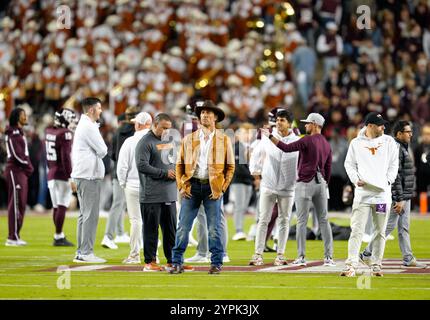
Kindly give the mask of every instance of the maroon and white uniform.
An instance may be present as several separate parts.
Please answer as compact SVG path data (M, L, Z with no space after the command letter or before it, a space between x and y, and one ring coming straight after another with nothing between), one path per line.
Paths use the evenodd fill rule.
M33 172L33 168L29 156L27 142L22 129L18 127L9 127L6 130L5 134L7 157L7 162L5 170L5 176L8 188L8 226L9 228L8 239L12 240L16 240L20 239L19 233L22 228L28 193L28 179Z
M55 208L61 205L65 207L69 206L71 191L68 181L72 170L71 155L73 136L73 132L66 128L48 127L45 131L45 135L46 151L48 171L47 178L53 206Z
M65 236L62 232L64 222L67 208L69 206L72 193L70 185L68 181L72 170L71 153L73 137L73 132L66 128L58 127L48 127L45 131L46 154L47 158L48 174L47 173L48 186L53 206L53 220L55 225L56 233L55 237L61 238Z

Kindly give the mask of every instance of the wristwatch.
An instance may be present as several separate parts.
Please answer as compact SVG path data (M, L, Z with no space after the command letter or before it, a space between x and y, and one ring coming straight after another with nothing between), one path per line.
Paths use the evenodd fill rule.
M273 138L273 134L271 132L268 137L270 140Z

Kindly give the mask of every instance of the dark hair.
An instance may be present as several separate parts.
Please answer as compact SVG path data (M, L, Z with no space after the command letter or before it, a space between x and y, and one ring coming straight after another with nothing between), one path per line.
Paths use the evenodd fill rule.
M393 127L393 136L396 137L398 132L402 132L406 126L410 126L411 125L410 122L402 120L397 122L396 122Z
M294 120L293 115L291 111L286 109L285 109L278 111L276 114L276 118L278 118L279 117L284 118L290 123Z
M25 112L24 109L17 107L12 110L9 117L9 125L12 126L17 126L19 121L19 119L21 112Z
M98 103L99 103L101 104L101 100L95 97L87 97L89 98L84 98L81 103L82 109L84 113L87 113L90 108L94 106Z
M154 124L157 125L162 121L167 121L172 122L172 121L169 115L165 113L160 113L156 115L153 121Z

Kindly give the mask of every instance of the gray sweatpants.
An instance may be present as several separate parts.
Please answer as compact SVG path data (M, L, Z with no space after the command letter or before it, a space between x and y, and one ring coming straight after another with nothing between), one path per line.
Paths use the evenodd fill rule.
M123 220L124 213L127 207L126 204L126 200L124 190L125 189L121 188L117 179L113 179L112 181L113 191L113 197L112 204L107 221L106 226L105 234L110 240L114 240L114 234L119 235L124 233Z
M331 227L328 221L328 212L327 183L324 181L318 184L314 179L308 183L302 182L298 182L296 186L295 200L297 215L297 225L296 236L298 252L298 256L305 256L306 236L306 229L311 205L313 204L315 212L318 222L324 244L324 257L328 256L333 257L333 239Z
M387 237L397 226L398 230L398 234L399 246L403 257L403 261L410 262L414 258L412 250L411 245L409 230L410 224L410 220L411 200L406 200L404 206L403 214L399 215L391 208L391 209L387 224L385 235ZM368 254L372 253L374 238L372 235L372 239L368 246L365 250Z
M234 201L233 212L234 220L236 232L243 232L244 228L244 220L252 194L252 186L247 184L239 183L234 183L230 185L230 198Z
M197 246L197 253L201 256L208 256L209 252L208 243L208 233L207 220L203 205L201 205L198 214L196 218L197 236L198 245ZM223 205L221 207L222 217L220 225L221 229L221 240L223 247L224 254L227 254L228 232L227 227L227 223L224 212Z
M100 195L102 180L96 180L76 179L77 191L80 209L77 225L77 254L86 255L93 253L99 215L99 209Z

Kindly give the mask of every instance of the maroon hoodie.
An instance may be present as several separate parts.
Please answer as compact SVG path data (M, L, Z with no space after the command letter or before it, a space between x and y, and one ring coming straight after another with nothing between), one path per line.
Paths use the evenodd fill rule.
M5 136L7 155L7 159L6 170L14 170L23 171L29 177L33 171L33 167L30 160L29 155L28 149L27 142L22 129L18 127L12 127L10 126L6 128Z

